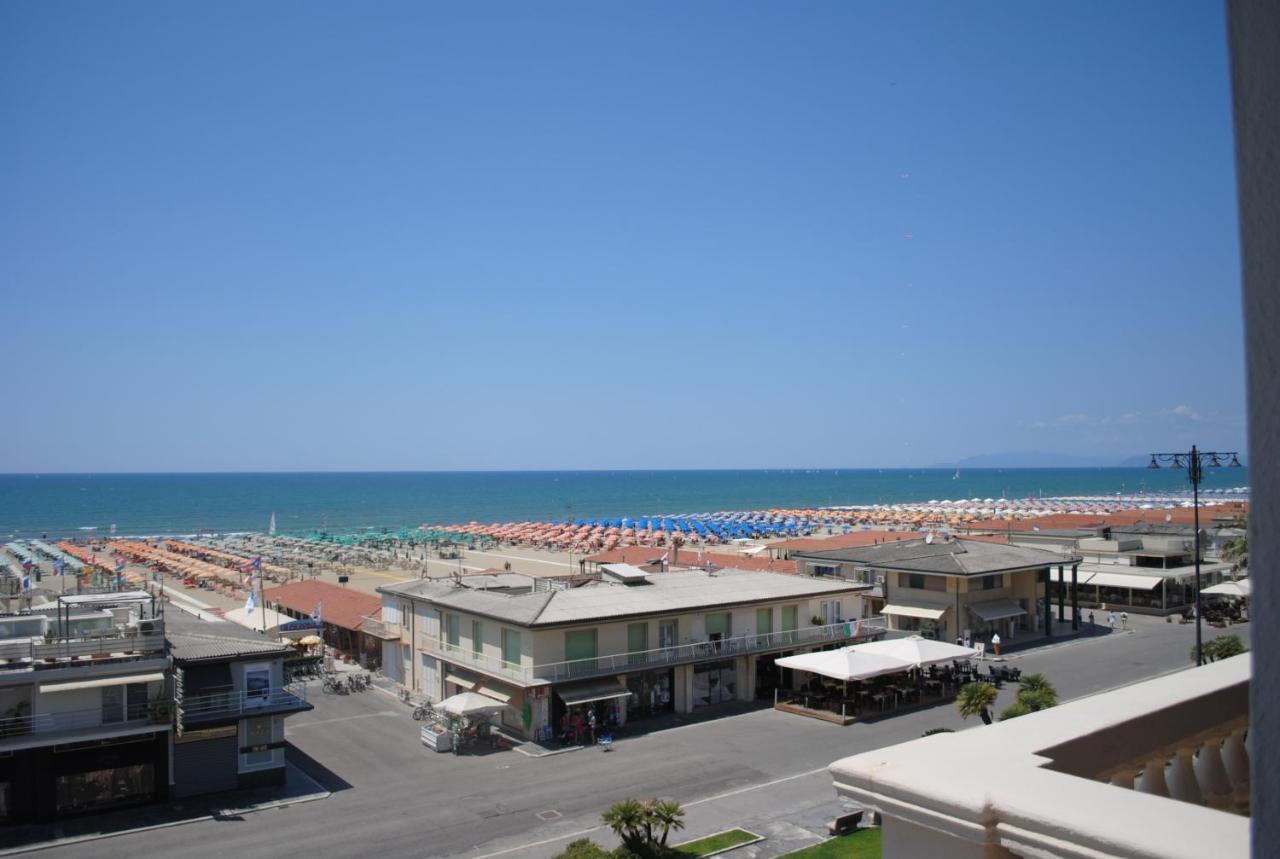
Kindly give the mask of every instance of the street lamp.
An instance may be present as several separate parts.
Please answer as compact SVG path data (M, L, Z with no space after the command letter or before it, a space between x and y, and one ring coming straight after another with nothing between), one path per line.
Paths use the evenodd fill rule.
M1236 452L1209 452L1199 451L1194 444L1189 453L1152 453L1148 469L1160 469L1162 463L1169 463L1174 468L1186 468L1193 489L1195 574L1196 652L1197 665L1204 665L1202 640L1201 557L1198 490L1202 477L1202 470L1205 464L1212 468L1225 467L1242 467Z

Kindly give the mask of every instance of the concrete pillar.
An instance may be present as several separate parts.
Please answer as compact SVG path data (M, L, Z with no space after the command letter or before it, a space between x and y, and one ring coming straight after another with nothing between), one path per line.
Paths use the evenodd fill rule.
M1060 584L1058 596L1058 620L1060 624L1065 621L1065 598L1066 594L1065 579L1065 569L1064 565L1058 565L1058 577Z
M1197 751L1193 763L1196 779L1205 802L1209 807L1226 810L1233 805L1233 788L1224 766L1221 751L1221 742L1217 740L1208 741Z
M1136 789L1141 792L1167 798L1170 794L1165 778L1165 761L1161 759L1154 759L1147 762L1138 779Z
M1192 750L1188 748L1179 748L1172 760L1166 775L1166 779L1170 797L1177 800L1197 804L1205 804L1197 781L1192 758Z
M1128 789L1133 790L1135 786L1135 781L1134 774L1128 770L1114 774L1109 781L1111 785Z
M1080 618L1078 584L1078 564L1072 564L1072 570L1071 591L1072 613L1072 630L1078 630L1080 626Z
M1043 618L1044 626L1044 634L1047 638L1052 636L1052 605L1050 583L1050 568L1046 567L1043 571L1044 595L1044 614Z
M1241 792L1247 797L1250 789L1250 760L1245 742L1246 727L1233 732L1224 742L1221 749L1221 754L1225 771L1229 780L1236 791Z

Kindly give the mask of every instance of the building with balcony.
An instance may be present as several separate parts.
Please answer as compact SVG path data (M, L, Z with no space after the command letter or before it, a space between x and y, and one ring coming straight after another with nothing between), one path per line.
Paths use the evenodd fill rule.
M1245 655L1136 684L988 726L934 735L846 758L830 766L839 795L882 815L884 857L1084 857L1117 856L1169 859L1250 854L1250 794L1249 687L1252 657Z
M858 547L823 550L803 550L792 553L803 573L855 582L874 589L868 597L887 620L889 628L941 640L982 640L998 633L1003 643L1030 633L1052 634L1050 569L1070 583L1073 571L1083 560L1076 554L1010 545L1000 541L938 537L885 542Z
M16 614L0 614L0 823L43 821L117 806L163 799L169 795L169 761L171 706L164 622L152 595L143 592L61 595L52 601Z
M172 798L285 782L284 720L288 715L313 709L306 699L305 684L286 684L284 664L293 649L231 622L210 624L172 612L168 633L173 669L174 716Z
M651 573L628 565L606 565L599 577L552 581L511 573L413 581L382 587L381 631L398 636L386 642L383 664L385 673L434 701L468 689L504 702L503 723L516 733L536 739L547 734L567 716L593 711L608 725L671 711L687 713L731 701L771 700L775 687L790 680L773 665L773 657L844 645L879 633L872 623L858 623L863 585L838 580L734 570Z

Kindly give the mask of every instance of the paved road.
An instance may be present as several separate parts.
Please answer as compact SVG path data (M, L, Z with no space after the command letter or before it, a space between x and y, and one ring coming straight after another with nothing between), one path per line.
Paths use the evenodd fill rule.
M358 856L372 851L395 856L548 856L580 832L608 843L609 832L596 830L601 810L627 796L665 796L679 800L689 808L687 835L693 837L742 823L771 837L755 855L774 855L789 838L793 847L818 838L819 826L839 809L826 768L836 758L914 738L933 727L972 728L948 705L847 728L765 709L617 741L611 753L588 750L536 759L511 751L454 757L429 753L417 742L417 727L402 704L381 692L335 698L316 692L316 710L288 720L293 758L335 793L329 799L246 815L242 820L208 821L59 848L58 856L108 857L179 851L191 856L278 857L282 852L329 857ZM1008 660L1028 672L1045 672L1066 700L1187 667L1194 627L1135 617L1133 631L1087 638L1015 655ZM997 706L1007 706L1017 690L1005 689ZM1247 626L1230 631L1247 635Z

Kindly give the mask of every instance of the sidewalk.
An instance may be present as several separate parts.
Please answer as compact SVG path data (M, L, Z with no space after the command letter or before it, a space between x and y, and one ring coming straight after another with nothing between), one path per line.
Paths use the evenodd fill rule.
M6 845L0 852L1 857L60 847L78 843L213 819L234 820L245 814L330 797L330 792L292 763L286 762L286 784L182 799L165 804L154 804L47 823L22 825L5 829Z

